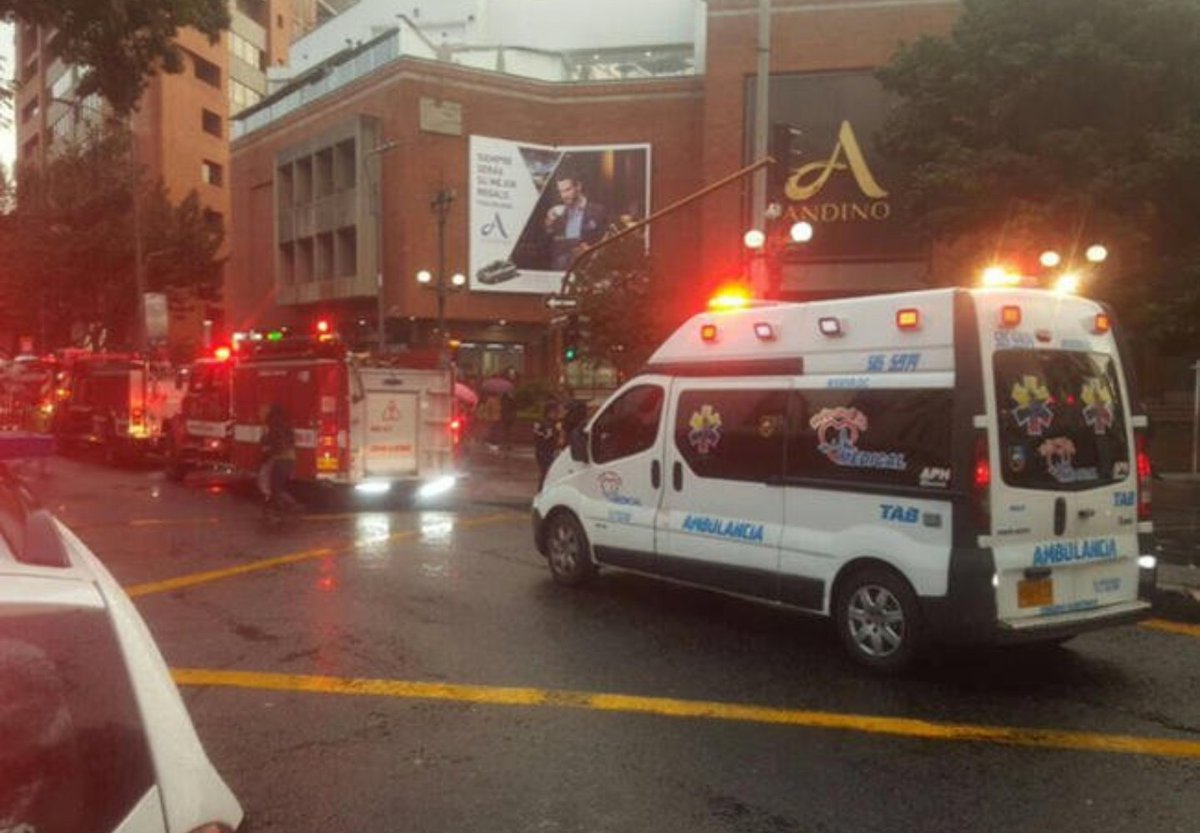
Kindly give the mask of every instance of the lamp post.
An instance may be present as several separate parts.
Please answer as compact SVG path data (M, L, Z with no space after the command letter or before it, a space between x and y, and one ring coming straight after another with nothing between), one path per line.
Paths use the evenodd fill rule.
M436 276L432 275L426 269L418 273L417 280L424 285L432 284L436 292L437 310L437 325L439 356L439 364L444 367L447 363L445 323L445 306L447 291L445 269L445 226L450 208L456 196L452 189L440 188L430 202L430 207L437 219L437 239L438 251ZM453 287L460 287L466 284L466 277L457 273L451 278Z

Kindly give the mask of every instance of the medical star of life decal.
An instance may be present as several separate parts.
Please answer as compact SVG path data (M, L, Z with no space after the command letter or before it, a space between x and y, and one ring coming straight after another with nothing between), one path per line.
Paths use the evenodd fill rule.
M706 404L692 414L689 420L690 431L688 435L689 444L700 454L707 454L717 447L721 438L722 419L719 412L715 411L711 405Z
M1013 414L1019 426L1024 428L1028 436L1041 436L1053 421L1053 413L1049 406L1050 396L1048 389L1037 376L1025 375L1022 380L1014 384L1012 390L1012 399L1016 404Z
M1114 422L1114 398L1111 390L1106 381L1100 378L1091 378L1082 387L1081 398L1085 405L1083 413L1086 422L1094 431L1098 435L1106 434Z

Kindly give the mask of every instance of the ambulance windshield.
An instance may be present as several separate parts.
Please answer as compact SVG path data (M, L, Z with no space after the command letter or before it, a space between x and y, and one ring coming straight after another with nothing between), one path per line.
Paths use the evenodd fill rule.
M1000 446L1000 467L1004 482L1017 487L1056 490L1081 490L1124 480L1130 473L1129 453L1121 394L1114 361L1111 356L1080 352L1015 350L996 352L994 362Z

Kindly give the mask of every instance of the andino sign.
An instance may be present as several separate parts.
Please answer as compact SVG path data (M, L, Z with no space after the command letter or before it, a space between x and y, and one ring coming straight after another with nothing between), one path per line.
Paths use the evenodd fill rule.
M816 227L813 241L789 251L789 259L844 260L922 260L927 251L908 234L895 196L894 172L876 148L875 135L886 121L890 99L870 70L828 73L778 74L771 76L769 122L790 125L797 131L781 193L771 194L770 199L783 203L785 223L804 219ZM745 145L749 156L753 147L753 77L746 84Z

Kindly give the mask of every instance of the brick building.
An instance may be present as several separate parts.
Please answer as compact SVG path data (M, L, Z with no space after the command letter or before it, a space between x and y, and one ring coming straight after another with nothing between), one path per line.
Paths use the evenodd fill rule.
M153 76L131 120L135 156L149 182L162 179L172 199L178 200L195 188L212 222L223 222L229 236L229 115L258 102L268 91L267 69L287 63L289 43L345 8L349 0L230 0L231 27L214 44L194 30L182 30L177 38L184 57L183 73ZM18 166L45 164L58 146L86 139L89 131L107 117L106 104L97 94L81 99L76 95L81 73L56 56L54 31L18 22L15 27L17 88L14 104ZM219 313L215 310L200 310L193 320L172 322L171 340L198 341L202 317ZM153 256L146 261L147 272L154 268Z
M445 331L470 346L463 359L479 373L510 365L531 376L549 375L555 364L545 296L551 290L512 292L484 284L475 253L483 217L478 144L507 141L519 150L533 174L540 154L572 154L571 148L649 146L649 212L667 205L743 166L749 160L758 12L755 0L696 0L694 25L684 42L550 52L522 47L436 42L404 20L363 42L355 41L310 66L235 120L231 160L233 230L226 285L227 321L232 328L307 326L319 317L334 317L341 329L373 333L381 309L390 350L433 342L438 294L414 278L420 270L438 271L438 220L430 202L440 191L455 193L444 224L444 275L464 273L469 285L446 296ZM771 122L787 121L802 139L784 203L789 215L814 220L814 244L783 259L781 293L790 297L918 286L929 276L929 257L898 234L886 175L869 142L888 105L870 70L886 62L901 41L949 30L959 7L953 0L843 0L821 3L776 0L772 5ZM741 236L753 221L747 179L654 224L650 243L657 259L667 265L680 318L694 310L715 284L747 269ZM592 170L610 178L613 154L609 154ZM534 174L543 195L551 186Z

